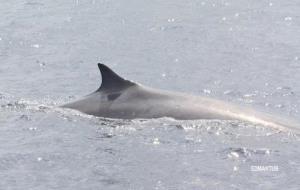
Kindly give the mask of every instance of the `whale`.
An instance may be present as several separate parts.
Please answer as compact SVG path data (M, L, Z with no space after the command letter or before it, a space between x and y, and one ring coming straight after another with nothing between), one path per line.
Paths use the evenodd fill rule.
M232 103L207 97L193 95L157 89L145 86L126 79L120 76L107 66L101 63L97 63L102 77L102 81L100 87L94 92L76 101L62 105L62 108L74 109L83 113L99 117L119 119L150 119L166 117L178 120L233 120L249 122L256 124L275 128L280 130L293 129L299 131L300 127L298 123L289 119L275 117L269 114L253 110L253 109L236 105Z

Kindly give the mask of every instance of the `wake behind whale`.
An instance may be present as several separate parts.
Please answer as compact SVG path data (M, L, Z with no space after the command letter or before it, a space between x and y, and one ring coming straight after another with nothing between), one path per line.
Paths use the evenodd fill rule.
M99 63L98 66L102 76L102 83L99 89L93 93L84 97L77 101L63 105L62 108L68 108L77 110L84 113L96 116L103 117L124 119L147 118L152 118L169 117L180 120L212 119L225 120L237 120L250 122L274 128L281 130L292 129L300 132L300 126L295 122L290 120L272 116L268 114L255 111L251 109L238 106L222 101L206 97L195 96L182 93L178 93L162 90L153 89L122 78L105 65Z

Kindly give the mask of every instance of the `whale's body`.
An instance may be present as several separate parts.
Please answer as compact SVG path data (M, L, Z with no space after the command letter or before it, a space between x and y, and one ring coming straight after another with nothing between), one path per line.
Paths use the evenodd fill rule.
M275 121L272 116L234 105L226 102L205 97L194 96L181 93L177 93L161 90L154 89L140 85L128 80L123 79L106 66L102 64L98 64L102 77L102 83L99 89L95 92L77 101L63 105L62 107L74 109L87 114L102 117L126 119L145 118L152 118L169 117L181 120L210 119L227 120L238 120L251 122L280 129L293 128L299 130L299 126L296 124L281 120Z

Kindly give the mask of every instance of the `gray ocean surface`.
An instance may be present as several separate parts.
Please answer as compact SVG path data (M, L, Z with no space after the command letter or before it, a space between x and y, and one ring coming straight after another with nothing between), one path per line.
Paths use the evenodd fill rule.
M97 66L98 62L105 63L122 76L147 86L219 99L284 117L300 120L300 0L164 0L128 0L0 0L0 190L47 190L51 189L76 190L122 189L141 190L157 190L264 189L283 189L300 190L300 136L292 132L284 132L245 122L212 120L178 121L170 118L125 120L99 118L58 108L61 104L72 101L96 90L101 85L101 78Z

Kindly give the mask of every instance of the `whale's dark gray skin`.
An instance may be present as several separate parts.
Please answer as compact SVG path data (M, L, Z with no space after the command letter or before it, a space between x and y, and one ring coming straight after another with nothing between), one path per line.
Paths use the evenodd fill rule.
M276 121L272 116L249 109L245 109L226 102L205 97L194 96L181 93L175 93L167 91L154 89L144 86L122 78L105 65L99 63L98 66L102 76L102 83L99 89L95 92L82 98L83 99L63 105L62 107L67 108L74 109L84 113L96 116L112 118L128 119L143 118L152 118L169 117L181 120L210 119L225 120L236 120L247 121L272 127L279 129L293 128L299 130L299 124L286 124L291 121L279 119Z

